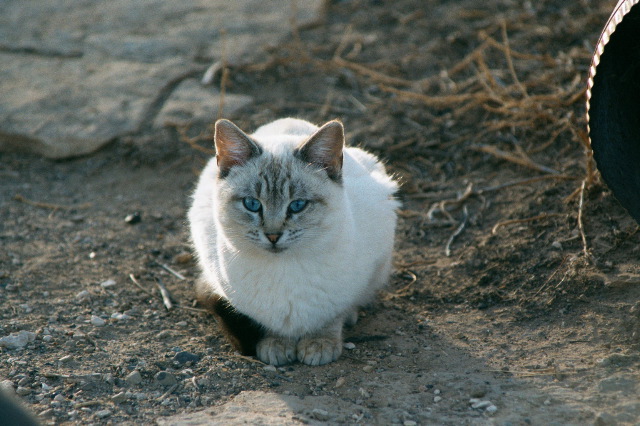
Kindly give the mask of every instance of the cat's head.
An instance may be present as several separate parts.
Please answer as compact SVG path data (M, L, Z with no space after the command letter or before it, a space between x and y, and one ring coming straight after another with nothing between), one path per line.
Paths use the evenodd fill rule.
M309 136L302 136L290 143L264 145L241 130L228 120L219 120L215 127L215 142L218 167L217 185L218 203L217 215L226 238L239 249L256 247L269 252L277 253L290 249L301 249L325 235L335 225L335 212L342 207L342 171L344 140L343 125L337 121L329 122ZM290 139L293 135L282 135L282 139Z

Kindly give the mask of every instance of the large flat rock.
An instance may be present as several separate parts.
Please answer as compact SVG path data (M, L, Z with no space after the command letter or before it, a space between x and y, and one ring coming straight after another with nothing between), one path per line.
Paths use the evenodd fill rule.
M203 120L215 118L217 94L213 88L192 84L210 63L221 59L226 44L226 59L234 61L249 61L266 45L275 43L290 33L291 0L237 0L186 0L178 2L170 0L77 0L73 2L54 0L27 2L20 0L3 0L0 4L0 115L0 150L16 149L33 152L52 158L62 158L90 153L117 137L153 126L160 126L176 115ZM302 23L319 18L323 0L297 0L297 21ZM228 116L248 102L246 97L228 92L224 112ZM187 79L193 80L189 85L180 84ZM201 100L207 105L197 106Z

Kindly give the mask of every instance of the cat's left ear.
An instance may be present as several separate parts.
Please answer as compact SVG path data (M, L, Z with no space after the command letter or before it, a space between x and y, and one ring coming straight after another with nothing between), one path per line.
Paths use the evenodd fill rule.
M215 133L214 137L216 150L216 156L221 179L228 174L232 167L245 164L249 159L262 153L262 149L248 136L245 133L229 120L221 119L215 123Z
M304 161L318 166L326 171L330 179L340 183L342 177L343 151L345 142L343 125L340 121L334 120L324 125L296 149L295 154Z

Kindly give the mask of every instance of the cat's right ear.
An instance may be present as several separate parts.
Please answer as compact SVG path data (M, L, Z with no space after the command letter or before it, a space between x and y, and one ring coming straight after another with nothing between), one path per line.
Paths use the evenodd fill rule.
M247 135L234 124L230 121L225 119L220 119L215 124L215 132L214 137L217 162L219 170L219 177L223 178L227 176L232 167L245 164L249 159L262 153L262 149Z

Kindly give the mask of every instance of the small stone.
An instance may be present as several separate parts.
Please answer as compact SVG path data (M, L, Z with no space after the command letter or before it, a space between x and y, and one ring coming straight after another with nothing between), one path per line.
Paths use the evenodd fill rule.
M497 407L494 405L492 404L487 407L486 407L485 411L488 413L492 414L496 412L497 411Z
M169 337L172 335L172 331L170 330L163 330L156 334L156 339L164 339Z
M180 321L176 323L176 326L181 327L187 327L188 323L185 321Z
M438 395L442 392L441 391L440 389L436 389L433 391L434 395Z
M415 421L411 420L406 420L403 422L403 426L415 426L418 424Z
M336 381L335 388L337 388L342 387L345 383L346 381L344 377L339 377Z
M140 212L135 212L126 216L124 220L127 223L131 225L139 223L142 219L141 214Z
M374 366L372 365L367 365L362 368L363 371L369 373L373 371L374 370Z
M542 403L547 406L550 405L551 405L551 400L549 399L547 399Z
M50 408L51 409L47 409L39 413L38 416L41 417L45 418L52 417L54 414L54 410Z
M49 335L46 335L42 337L43 342L47 342L47 343L52 341L53 340L53 336Z
M116 281L112 279L108 279L110 280L103 281L100 285L104 289L112 287L116 285Z
M552 248L558 250L562 250L563 246L562 245L559 241L555 240L551 245Z
M7 391L5 392L13 393L14 391L14 383L10 380L7 379L0 382L0 390Z
M70 355L66 355L62 357L59 360L59 361L64 363L65 362L71 361L72 360L72 356Z
M112 415L112 413L110 410L106 409L95 412L97 413L96 414L96 417L100 418L98 419L103 419Z
M471 406L471 408L476 409L485 409L490 406L492 405L491 401L485 400L483 400L472 402L472 400L470 400Z
M117 321L125 321L131 318L132 317L124 313L122 313L116 312L111 315L111 318L116 320Z
M28 388L22 386L18 386L18 387L16 390L16 394L20 396L25 396L30 394L31 392L32 391Z
M434 403L437 403L441 401L442 399L443 398L439 396L435 396L433 399Z
M356 348L356 345L354 343L350 342L347 342L343 345L346 350L352 350Z
M139 371L138 370L134 370L134 371L130 373L125 377L125 381L130 385L134 386L141 383L142 381L142 377Z
M164 386L170 386L174 385L178 382L177 381L174 375L168 372L164 371L161 371L156 374L154 378L155 378L156 382Z
M35 333L23 330L16 333L11 333L10 335L0 338L0 347L4 347L8 349L20 349L24 348L27 344L34 341L36 336Z
M75 298L78 302L83 303L88 302L91 300L91 296L90 292L86 290L83 290L76 294Z
M609 413L604 412L600 412L596 417L594 424L594 426L608 426L617 425L618 423L613 415Z
M101 327L105 325L106 323L106 321L100 317L98 316L92 315L90 320L91 324L97 327Z
M111 401L115 403L121 403L127 400L127 396L125 392L121 392L112 396L111 397Z
M325 410L318 408L316 408L312 410L311 414L316 420L321 421L327 421L329 418L329 413Z
M53 399L54 401L59 402L64 402L65 400L64 396L61 394L57 394Z
M200 359L200 357L199 356L189 352L185 351L180 351L182 352L178 352L173 358L173 361L179 364L193 363L193 364L197 363Z

